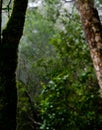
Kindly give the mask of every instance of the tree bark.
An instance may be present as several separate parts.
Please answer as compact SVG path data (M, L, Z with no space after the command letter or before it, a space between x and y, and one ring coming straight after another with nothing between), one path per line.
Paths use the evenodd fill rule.
M17 99L17 95L16 82L16 78L15 73L17 65L17 55L19 42L23 32L24 23L25 19L25 15L27 7L28 0L14 0L14 4L12 13L10 18L5 29L3 30L2 37L0 45L0 130L16 130L16 117Z
M102 98L102 28L101 23L99 18L97 9L94 6L94 0L75 0L75 2L76 8L77 8L80 15L80 18L82 22L83 28L89 48L90 48L90 52L93 63L96 73L96 74L100 88L100 95Z

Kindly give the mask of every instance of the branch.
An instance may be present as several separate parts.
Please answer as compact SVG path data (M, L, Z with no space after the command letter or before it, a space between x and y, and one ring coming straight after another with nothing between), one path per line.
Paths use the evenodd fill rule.
M18 44L21 37L23 33L23 29L25 20L25 16L28 2L28 0L23 0L17 1L19 0L14 0L14 4L12 13L10 18L7 24L7 26L3 31L2 36L3 34L3 39L7 39L7 37L9 41L10 40L9 37L13 37L12 38L13 41L11 42L15 43L16 42ZM9 2L10 4L11 0Z
M67 3L75 1L76 0L62 0L66 3Z
M12 0L10 0L7 6L8 13L8 17L10 17L10 12L9 14L10 9L10 5Z

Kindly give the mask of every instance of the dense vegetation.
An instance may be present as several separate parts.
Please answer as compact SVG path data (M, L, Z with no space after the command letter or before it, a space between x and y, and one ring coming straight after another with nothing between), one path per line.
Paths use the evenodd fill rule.
M101 99L99 95L99 89L97 81L90 56L90 53L83 33L82 28L79 17L73 5L70 5L71 9L64 8L64 5L57 0L47 0L38 7L28 8L26 19L25 28L23 36L21 42L19 46L19 56L17 72L18 101L17 122L17 129L20 130L88 130L102 130L102 103ZM95 4L98 6L98 2Z

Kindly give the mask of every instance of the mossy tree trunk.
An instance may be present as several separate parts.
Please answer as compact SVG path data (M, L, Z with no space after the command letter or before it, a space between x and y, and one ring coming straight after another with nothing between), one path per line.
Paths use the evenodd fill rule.
M86 37L86 39L88 43L89 49L90 47L90 52L93 63L96 73L96 74L100 88L100 94L102 98L102 28L101 23L99 18L97 9L94 6L94 0L75 0L75 3L76 7L78 10L79 11L81 20L83 25L83 29Z
M25 19L25 15L27 7L28 0L14 0L14 4L12 13L10 18L5 29L4 29L2 33L2 37L0 45L0 130L16 130L16 117L17 99L16 80L15 71L16 71L17 63L17 54L19 42L23 32L24 23Z

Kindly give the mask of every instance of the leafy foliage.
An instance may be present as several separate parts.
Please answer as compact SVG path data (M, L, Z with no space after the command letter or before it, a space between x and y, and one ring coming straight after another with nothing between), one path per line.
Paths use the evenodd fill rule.
M98 127L98 123L97 106L95 108L94 104L97 104L98 98L96 91L95 92L91 92L91 88L89 91L84 85L84 88L86 92L80 92L80 90L78 91L79 88L77 87L83 87L81 86L77 86L77 83L70 86L72 88L68 88L68 75L63 75L59 77L56 77L52 82L51 80L47 86L43 85L44 87L43 94L42 92L43 99L41 105L42 116L43 122L41 129L45 130L49 129L50 130L55 130L59 129L60 130L64 129L67 130L69 129L74 130L78 129L78 130L90 128L88 129L95 129L95 127ZM94 97L93 93L97 95ZM73 89L75 88L77 91L77 92ZM90 93L92 94L89 94Z
M61 65L60 71L56 73L58 75L53 75L53 77L46 86L44 83L43 86L41 108L43 123L41 127L42 130L58 130L56 129L62 130L62 129L66 130L70 129L71 130L94 129L99 128L97 129L101 129L101 126L102 120L99 119L102 118L99 114L99 103L101 99L99 98L98 87L95 75L93 69L89 54L88 48L83 36L83 34L77 15L73 15L72 19L69 20L71 21L64 21L66 32L62 32L54 37L51 42L55 47L56 48L60 58L62 67Z
M41 120L39 114L39 109L35 103L32 99L30 94L27 88L29 87L27 86L23 83L19 81L18 83L17 81L18 93L18 100L17 115L17 129L20 130L25 130L23 129L28 130L38 129L40 124L39 121Z
M24 33L19 50L19 65L17 74L18 84L18 93L19 97L18 108L18 130L29 129L36 129L34 123L35 119L32 115L32 110L36 111L38 118L39 118L39 112L42 119L37 119L39 129L44 130L84 130L88 129L97 130L102 130L102 118L101 114L102 108L102 102L99 96L99 90L95 74L93 68L92 63L89 52L87 43L85 42L85 38L82 29L80 21L78 15L74 11L70 13L65 9L60 14L60 10L62 6L57 0L46 0L41 8L42 9L35 9L28 10L27 15ZM29 102L29 98L32 101L33 105ZM31 119L33 119L33 123L29 118L29 114ZM29 93L29 97L28 99L27 93Z

